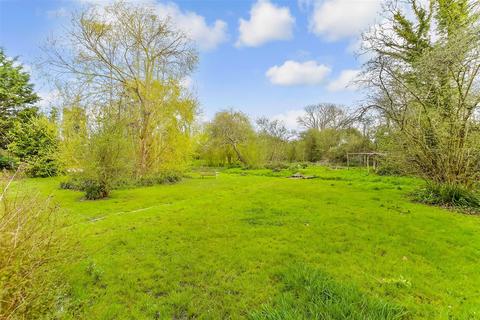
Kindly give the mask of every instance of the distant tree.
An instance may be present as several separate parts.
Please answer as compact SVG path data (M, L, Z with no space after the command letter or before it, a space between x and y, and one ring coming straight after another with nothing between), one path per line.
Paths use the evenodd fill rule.
M349 116L345 110L345 107L338 105L330 103L319 103L321 104L311 105L304 108L305 115L298 117L297 121L300 126L306 129L314 129L321 130L329 128L338 129L345 128L350 125L352 120Z
M71 106L63 108L62 121L60 127L60 134L61 138L60 149L61 159L66 169L73 169L77 170L82 168L82 160L85 156L85 148L88 143L88 122L85 109L78 103L80 102L73 100L75 101L71 101Z
M359 152L370 151L372 147L371 141L358 130L354 128L340 129L329 128L319 131L315 129L309 129L301 134L301 139L303 143L304 153L305 160L313 162L322 161L337 163L345 163L347 153L352 152Z
M311 162L316 162L321 160L321 151L318 146L319 134L321 132L316 129L309 129L301 133L301 138L303 150L303 160Z
M271 120L265 117L257 119L256 123L258 128L258 136L262 143L262 148L266 154L266 161L271 162L277 162L281 161L286 160L288 156L287 153L289 140L292 136L292 132L286 128L285 124L281 121L277 120Z
M288 130L283 121L277 120L271 120L265 117L260 117L262 118L257 119L256 123L259 129L259 133L267 135L278 139L284 141L288 140L292 135L292 131Z
M224 149L226 154L228 154L232 151L238 160L244 165L248 165L248 158L243 152L247 144L255 133L252 125L248 117L244 113L231 110L227 111L218 112L208 127L209 134L212 139L212 143Z
M6 56L3 50L0 47L0 148L5 149L8 142L6 139L6 134L8 131L15 116L21 111L26 108L32 108L34 104L40 100L38 96L33 89L33 84L30 83L30 77L28 73L23 70L23 66L15 59L11 59Z

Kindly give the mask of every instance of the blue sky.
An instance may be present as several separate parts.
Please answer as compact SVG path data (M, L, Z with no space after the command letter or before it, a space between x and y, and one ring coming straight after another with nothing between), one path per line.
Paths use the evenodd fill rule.
M197 95L205 116L210 119L216 111L231 108L242 110L254 118L263 115L285 120L290 127L295 127L295 119L306 105L319 102L332 102L351 105L362 98L354 85L347 86L362 66L353 52L359 40L359 34L375 21L382 0L302 0L296 1L276 0L204 0L174 1L138 0L141 4L154 6L159 14L171 16L178 25L197 42L200 52L200 64L188 82ZM21 61L30 66L41 56L40 46L50 34L63 31L63 25L68 23L69 13L76 8L93 3L105 4L105 0L0 0L0 44L10 56L18 56ZM51 88L38 77L36 69L32 68L33 78L37 89L48 101Z

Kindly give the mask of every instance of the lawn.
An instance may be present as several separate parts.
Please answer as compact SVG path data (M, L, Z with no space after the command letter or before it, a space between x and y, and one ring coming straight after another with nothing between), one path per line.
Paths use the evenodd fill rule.
M28 186L52 196L61 208L65 229L73 247L71 261L65 268L65 276L72 290L60 303L68 307L58 313L61 318L94 319L312 319L480 319L480 218L410 202L408 194L422 182L411 178L380 177L359 169L341 170L313 167L302 172L317 175L316 179L304 180L287 179L288 171L274 172L267 170L246 171L235 169L223 171L218 177L190 178L174 185L162 185L115 191L108 200L82 201L82 193L58 189L59 178L28 180Z

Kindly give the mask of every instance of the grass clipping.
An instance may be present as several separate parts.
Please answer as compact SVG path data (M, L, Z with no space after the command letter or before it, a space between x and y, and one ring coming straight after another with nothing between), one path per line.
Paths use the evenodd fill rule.
M50 199L45 199L22 189L21 181L15 181L15 176L7 176L3 173L0 177L0 319L36 319L46 317L46 315L52 313L62 289L60 278L53 266L61 256L61 241L57 231L56 207L52 205Z

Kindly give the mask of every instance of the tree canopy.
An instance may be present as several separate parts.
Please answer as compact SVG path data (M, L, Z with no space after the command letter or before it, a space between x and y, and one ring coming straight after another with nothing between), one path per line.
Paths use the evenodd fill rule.
M36 102L40 100L39 96L34 91L33 85L30 81L30 75L24 69L17 59L12 59L6 56L4 50L0 47L0 148L4 149L8 143L6 135L11 125L12 119L21 111L26 108L32 108Z

